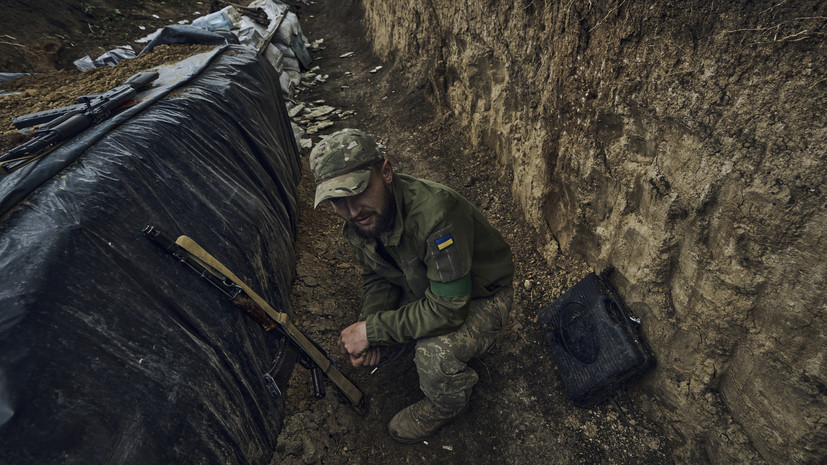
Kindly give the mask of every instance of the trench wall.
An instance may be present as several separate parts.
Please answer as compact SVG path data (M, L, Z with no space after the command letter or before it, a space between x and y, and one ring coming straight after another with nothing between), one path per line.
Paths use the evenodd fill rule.
M437 111L450 111L465 127L472 143L494 149L503 168L513 170L512 191L542 240L542 252L548 261L560 253L581 255L598 271L609 264L617 268L615 283L641 321L660 365L635 391L637 405L661 424L678 456L695 462L822 463L827 457L827 334L824 291L827 274L825 176L827 161L825 43L827 7L823 1L723 2L559 1L469 2L395 0L363 3L365 24L377 54L394 63L412 83L426 82Z

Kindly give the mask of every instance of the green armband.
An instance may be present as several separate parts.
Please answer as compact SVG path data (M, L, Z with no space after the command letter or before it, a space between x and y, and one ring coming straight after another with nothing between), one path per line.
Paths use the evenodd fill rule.
M447 297L460 297L470 295L472 290L472 282L471 275L469 274L458 279L448 282L442 282L430 280L430 288L432 293L438 296Z

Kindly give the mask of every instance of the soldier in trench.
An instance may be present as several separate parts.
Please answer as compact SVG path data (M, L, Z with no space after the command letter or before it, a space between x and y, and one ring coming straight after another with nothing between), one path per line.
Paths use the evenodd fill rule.
M385 360L389 353L402 346L415 346L414 358L424 398L398 412L387 425L391 436L401 443L414 443L426 438L461 413L467 406L478 375L466 362L490 349L496 337L508 320L513 298L513 265L510 249L500 233L491 226L480 211L456 192L440 184L394 172L390 161L371 137L361 130L345 129L324 138L312 151L309 164L316 180L315 208L326 199L345 221L343 233L355 250L363 281L363 302L357 322L341 331L337 345L355 367L371 367Z

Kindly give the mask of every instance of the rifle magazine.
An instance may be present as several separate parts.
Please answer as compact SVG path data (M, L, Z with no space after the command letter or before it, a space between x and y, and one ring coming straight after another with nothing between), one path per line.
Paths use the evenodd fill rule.
M273 397L275 401L283 403L287 386L294 367L298 360L299 355L295 348L286 337L281 337L277 339L276 348L276 354L269 370L263 374L263 379L265 386Z

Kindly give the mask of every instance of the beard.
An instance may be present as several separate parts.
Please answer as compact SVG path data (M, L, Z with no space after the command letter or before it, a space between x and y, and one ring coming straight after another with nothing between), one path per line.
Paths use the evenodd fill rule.
M385 186L385 201L382 210L376 213L374 225L369 228L364 228L355 222L354 219L347 220L349 224L356 234L363 238L369 239L370 238L379 239L381 235L392 230L394 225L397 209L394 195L391 186Z

